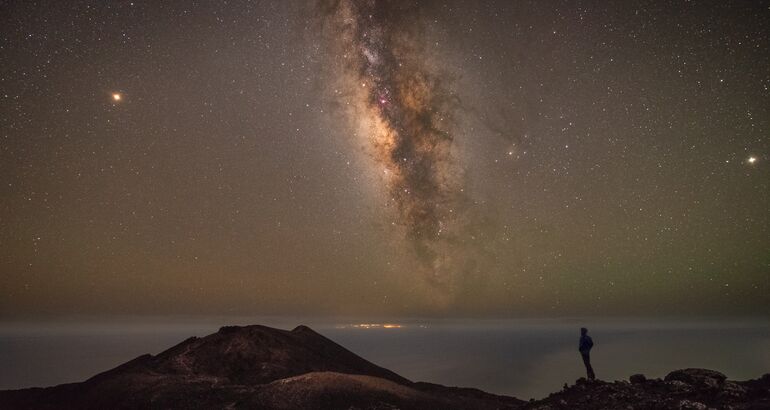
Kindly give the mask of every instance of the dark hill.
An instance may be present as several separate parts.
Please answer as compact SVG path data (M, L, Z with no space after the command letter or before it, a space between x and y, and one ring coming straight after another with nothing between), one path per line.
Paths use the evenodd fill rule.
M119 367L111 372L124 372L129 369L146 373L172 375L209 381L218 384L258 385L311 372L322 371L367 375L387 379L397 383L408 384L408 380L388 370L373 364L305 326L299 326L290 331L256 325L244 327L229 326L221 328L218 332L202 338L191 338L155 356L142 356L125 368ZM109 376L110 371L94 378Z
M51 387L0 392L0 409L129 409L139 408L170 409L259 408L269 409L344 408L376 409L473 408L484 409L515 408L524 403L517 399L489 394L473 389L462 389L412 382L388 370L371 363L305 326L300 326L290 331L255 325L243 327L229 326L203 338L191 338L157 355L144 355L82 382Z

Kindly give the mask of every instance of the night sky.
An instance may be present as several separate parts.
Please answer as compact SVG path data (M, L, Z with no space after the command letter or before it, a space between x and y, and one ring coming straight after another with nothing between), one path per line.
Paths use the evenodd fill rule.
M595 315L770 315L770 27L770 1L332 1L238 1L164 2L136 1L0 1L0 316L180 314L496 317Z

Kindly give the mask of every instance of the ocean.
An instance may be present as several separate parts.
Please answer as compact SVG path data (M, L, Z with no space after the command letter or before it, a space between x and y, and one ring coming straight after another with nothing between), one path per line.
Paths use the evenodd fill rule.
M366 359L415 381L426 381L451 386L474 387L492 393L511 395L522 399L541 398L584 375L585 371L577 347L580 327L587 326L595 344L592 354L592 363L598 378L605 380L626 380L632 374L641 373L649 377L662 377L672 370L690 367L708 368L721 371L731 379L756 378L770 371L770 321L765 319L702 319L672 320L634 319L427 320L389 321L341 321L262 318L123 318L109 323L87 320L0 323L0 389L13 389L81 381L145 353L157 354L191 336L204 336L227 324L263 324L286 329L302 322Z

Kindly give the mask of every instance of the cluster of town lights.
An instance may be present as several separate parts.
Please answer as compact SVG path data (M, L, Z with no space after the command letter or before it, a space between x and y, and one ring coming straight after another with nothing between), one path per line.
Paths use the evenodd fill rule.
M362 324L358 324L342 325L337 328L345 328L368 329L374 329L378 328L387 329L396 329L404 327L400 324L386 323L360 323Z

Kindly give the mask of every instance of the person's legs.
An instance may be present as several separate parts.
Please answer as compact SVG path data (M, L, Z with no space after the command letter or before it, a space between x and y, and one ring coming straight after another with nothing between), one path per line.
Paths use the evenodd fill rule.
M589 354L581 354L587 372L587 376L589 380L594 380L595 376L594 372L590 363L590 358Z

